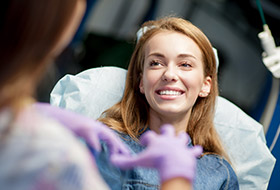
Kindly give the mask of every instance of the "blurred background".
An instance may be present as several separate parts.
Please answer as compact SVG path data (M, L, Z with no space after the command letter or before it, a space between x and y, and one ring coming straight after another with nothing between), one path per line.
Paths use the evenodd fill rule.
M255 0L139 0L87 0L88 5L86 13L78 31L70 45L66 48L48 71L39 86L37 94L39 101L48 102L50 97L50 93L56 82L66 74L76 74L86 69L103 66L118 66L126 69L135 44L135 35L141 24L145 21L171 15L182 17L190 21L204 32L218 51L219 61L219 69L218 73L219 79L220 96L224 97L237 105L244 111L258 121L260 120L262 114L272 86L272 75L263 64L261 55L263 51L258 35L263 29L263 25L259 11ZM261 3L267 23L277 44L279 44L280 38L280 0L262 0ZM270 189L274 189L277 179L274 176L271 181Z
M49 94L54 85L60 78L66 74L75 74L90 68L102 66L118 66L126 69L134 46L136 32L144 21L170 15L179 16L189 20L204 32L218 51L219 59L220 63L219 68L219 81L220 95L230 100L236 104L249 114L257 114L259 103L265 95L266 88L268 88L271 80L271 75L262 62L261 55L263 51L259 40L257 36L263 29L260 15L256 6L255 0L207 0L140 0L88 0L88 9L81 25L75 37L72 42L65 50L56 61L56 63L47 74L48 80L44 78L38 90L38 98L42 101L49 101ZM278 26L280 22L280 2L276 0L263 0L262 4L266 18L268 24L277 43L280 37L280 30Z

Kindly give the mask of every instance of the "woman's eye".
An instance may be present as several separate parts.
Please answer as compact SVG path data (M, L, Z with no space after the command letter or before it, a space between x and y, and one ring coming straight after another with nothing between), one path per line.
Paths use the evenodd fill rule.
M152 61L150 64L150 66L157 66L161 65L161 63L157 61Z
M186 62L184 63L182 63L181 66L184 67L192 67L192 65Z

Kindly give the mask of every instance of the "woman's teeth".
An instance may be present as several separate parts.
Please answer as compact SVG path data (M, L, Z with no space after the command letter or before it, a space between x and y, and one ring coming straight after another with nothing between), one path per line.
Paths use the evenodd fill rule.
M181 95L181 92L177 91L167 90L163 90L165 91L160 91L159 94L162 95Z

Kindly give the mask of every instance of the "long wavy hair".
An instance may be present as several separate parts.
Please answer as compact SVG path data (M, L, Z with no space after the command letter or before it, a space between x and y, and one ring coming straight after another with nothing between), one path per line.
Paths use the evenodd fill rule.
M171 31L183 34L192 39L198 46L202 52L204 71L204 76L210 76L212 80L211 91L207 97L198 97L193 107L189 121L186 128L186 131L190 136L194 145L202 145L205 154L217 154L229 159L223 147L219 137L215 129L213 121L215 111L215 101L218 94L217 76L215 56L211 44L208 39L200 29L195 26L190 22L180 18L174 17L166 17L161 19L153 21L149 21L143 24L141 28L148 28L139 39L136 45L129 64L126 80L124 94L120 102L105 111L99 120L109 126L113 129L131 136L132 138L136 139L148 128L149 106L144 95L140 92L139 85L143 71L144 59L144 50L146 42L155 35L163 31Z

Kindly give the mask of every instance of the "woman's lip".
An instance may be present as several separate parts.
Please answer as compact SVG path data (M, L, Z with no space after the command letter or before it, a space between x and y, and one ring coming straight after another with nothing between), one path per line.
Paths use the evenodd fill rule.
M177 95L164 95L156 94L160 99L165 100L175 100L183 96L181 95L183 94Z

